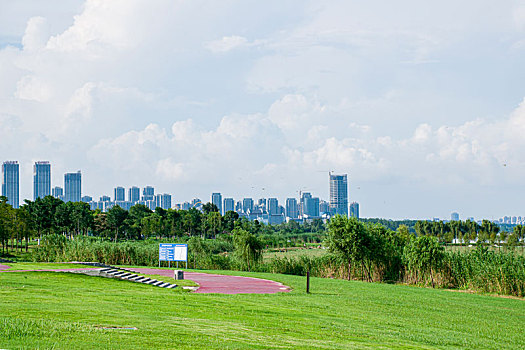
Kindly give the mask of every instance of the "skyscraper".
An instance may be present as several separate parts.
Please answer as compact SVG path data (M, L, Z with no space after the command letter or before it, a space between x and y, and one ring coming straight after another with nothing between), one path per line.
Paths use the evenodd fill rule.
M121 187L118 187L114 188L114 201L125 201L125 188Z
M300 215L308 215L308 210L306 204L307 200L312 198L312 196L310 192L303 192L302 191L300 200L299 211Z
M267 211L269 215L275 215L279 214L279 208L278 199L276 198L269 198L268 201L268 207Z
M133 203L138 202L140 199L140 188L138 187L134 186L130 188L128 194L128 200Z
M47 161L38 161L34 163L33 172L33 200L36 200L38 198L42 198L46 196L51 195L51 176L50 163Z
M162 194L161 196L160 207L167 210L172 208L172 196L169 194Z
M254 202L252 198L244 198L242 204L242 209L244 213L247 213L253 211L254 206Z
M232 198L224 198L223 204L224 214L225 214L229 211L234 211L234 199Z
M57 187L53 187L52 192L52 196L61 200L64 200L64 192L62 187L56 186Z
M297 202L296 198L287 198L286 203L286 216L293 219L297 219L299 215L299 211L298 209Z
M19 208L19 165L17 161L5 161L2 166L2 196L7 197L7 203L11 205L14 208Z
M153 187L151 186L146 186L143 190L143 194L142 199L143 201L154 200L155 192Z
M323 200L321 200L319 206L319 210L321 215L325 214L329 214L330 212L330 208L329 203Z
M330 208L333 215L339 214L344 216L348 216L348 195L347 174L339 175L335 175L331 173L329 174L330 184Z
M66 173L64 176L64 191L65 189L64 198L64 202L81 202L81 172L80 170L75 173Z
M350 205L350 217L355 217L355 218L359 219L359 203L355 202L352 202Z
M310 196L305 198L304 202L303 206L304 204L303 214L311 218L316 218L320 216L319 213L319 203L320 201L318 197L312 197Z
M224 214L222 210L222 197L221 193L212 193L211 198L211 203L215 205L219 210L219 213Z
M459 221L460 219L459 213L455 212L454 212L452 213L451 214L451 221Z

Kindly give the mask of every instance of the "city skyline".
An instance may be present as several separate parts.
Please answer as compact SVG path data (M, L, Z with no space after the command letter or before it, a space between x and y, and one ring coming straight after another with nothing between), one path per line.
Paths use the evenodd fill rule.
M35 161L33 168L33 181L34 197L43 188L50 187L50 195L67 202L64 189L68 185L74 193L70 197L82 196L79 201L89 203L92 209L99 209L106 211L114 205L118 205L127 210L134 204L143 204L153 210L157 207L187 210L194 207L201 208L203 204L210 203L215 204L223 216L229 210L245 213L254 212L255 217L247 216L252 220L256 218L261 219L263 214L270 216L282 216L282 219L274 220L266 218L270 224L281 223L283 219L321 218L326 214L331 215L340 214L330 201L337 202L342 195L337 193L343 191L348 191L347 174L337 174L329 173L329 181L330 193L336 195L328 201L318 197L313 197L310 192L300 192L300 198L288 197L279 202L279 198L271 197L256 198L243 196L236 199L231 197L223 197L222 192L212 192L209 201L202 200L195 196L190 200L173 201L171 193L155 193L155 186L147 185L142 188L135 186L127 188L117 186L113 188L113 200L110 195L102 194L97 201L93 196L81 194L81 171L64 174L64 187L54 186L48 181L51 171L51 165L49 161ZM2 168L2 195L9 191L15 193L19 188L18 168L20 164L16 161L4 161ZM506 215L496 218L476 218L472 216L461 218L460 213L454 211L449 214L452 221L467 220L480 222L481 219L487 219L504 224L521 224L525 222L525 216L517 215ZM348 197L342 201L348 203L347 212L341 214L361 218L360 211L360 204L355 201L349 202ZM431 221L439 220L450 221L447 217L433 217L423 219ZM257 214L259 209L264 210Z
M94 196L113 195L113 187L153 184L161 193L174 193L178 199L205 198L217 190L230 197L300 198L299 192L308 192L319 198L329 199L326 178L329 171L349 174L349 200L359 202L362 217L409 218L449 217L454 210L466 217L498 218L525 209L525 188L521 185L525 172L525 91L522 73L525 69L525 9L520 2L461 1L424 4L408 0L393 3L385 1L359 2L273 1L256 3L239 1L194 3L174 2L102 2L91 0L72 0L53 7L37 0L22 0L0 4L0 140L0 153L5 160L19 160L20 198L34 198L30 180L35 160L50 160L52 186L63 186L62 174L82 168L82 192Z

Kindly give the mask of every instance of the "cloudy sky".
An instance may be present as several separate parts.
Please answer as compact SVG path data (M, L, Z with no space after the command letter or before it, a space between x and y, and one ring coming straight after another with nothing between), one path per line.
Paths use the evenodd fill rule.
M53 185L63 185L63 172L83 170L83 193L97 197L111 193L114 186L153 185L158 192L171 192L176 203L198 197L208 201L213 190L236 198L277 196L281 201L304 190L328 199L328 170L349 174L350 200L360 202L363 217L410 218L449 217L452 210L466 216L496 218L506 215L525 215L525 1L476 0L427 2L415 1L275 1L49 0L0 0L0 150L1 160L18 160L21 165L21 198L32 198L32 163L37 160L51 161Z

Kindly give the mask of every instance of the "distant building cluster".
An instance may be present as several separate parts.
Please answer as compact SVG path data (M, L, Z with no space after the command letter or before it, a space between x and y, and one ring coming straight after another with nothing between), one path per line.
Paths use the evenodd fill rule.
M335 175L330 173L330 200L326 201L313 196L311 192L300 192L299 198L287 198L284 203L280 204L278 198L260 198L256 201L250 197L239 200L229 197L223 198L223 194L216 192L211 194L210 203L214 204L223 216L230 211L236 212L240 216L248 219L270 224L278 224L290 221L296 221L300 222L315 219L326 219L334 215L338 214L346 216L350 215L359 218L359 204L355 201L348 206L348 190L347 175ZM202 201L197 198L190 201L174 205L176 209L187 210L191 208L202 209Z
M525 225L525 216L504 216L504 217L494 220L492 220L492 222L497 224L514 225ZM451 221L459 221L460 217L459 213L455 212L454 212L452 213L451 214ZM466 221L467 220L481 224L483 220L475 220L474 217L467 217Z
M288 197L283 204L276 198L261 198L256 201L252 198L244 198L240 201L230 197L223 198L221 193L212 193L210 202L216 206L223 215L229 211L233 211L250 220L256 220L270 224L278 224L292 220L301 221L316 219L325 219L337 214L359 218L359 204L356 202L348 203L348 181L347 174L337 175L330 173L329 178L330 196L329 201L323 200L309 192L299 192L299 198ZM133 205L142 204L154 211L158 207L165 209L175 208L182 210L187 210L195 208L201 211L204 203L199 198L172 206L172 196L166 193L157 195L153 186L147 186L141 189L135 185L127 189L120 186L114 188L112 197L108 195L101 196L98 201L88 195L82 195L82 176L81 171L73 172L64 174L64 182L63 187L59 186L51 187L51 164L47 161L36 161L33 167L33 200L50 195L66 202L84 202L89 204L92 210L98 209L104 212L117 205L128 211ZM7 197L9 203L15 208L19 208L19 165L17 161L5 161L2 166L2 195Z
M525 225L525 215L524 217L520 216L504 216L504 217L497 220L498 223L502 224L521 225Z
M128 189L128 194L127 201L125 196L126 190L124 187L118 187L114 188L113 200L110 196L103 195L99 199L99 201L94 201L92 197L88 196L84 196L81 200L84 202L89 203L92 210L98 209L104 212L110 209L114 206L117 205L126 210L128 210L134 205L139 204L147 206L149 209L154 210L158 207L165 209L172 209L172 198L170 194L155 194L154 187L150 186L147 186L142 189L142 195L139 187L134 186Z

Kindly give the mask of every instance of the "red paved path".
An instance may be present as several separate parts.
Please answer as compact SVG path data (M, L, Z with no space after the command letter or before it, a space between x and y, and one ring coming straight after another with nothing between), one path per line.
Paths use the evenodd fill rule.
M210 274L184 271L184 278L193 281L199 284L199 288L195 293L208 293L231 294L251 293L258 294L271 294L279 292L289 292L290 288L278 282L262 279L247 277ZM146 268L127 268L126 270L132 271L137 273L159 275L169 277L173 277L173 270ZM84 268L34 270L35 271L50 271L63 272L83 270L98 269L91 267ZM9 272L16 272L24 270L15 270L6 265L0 265L0 271L10 269Z
M232 294L250 293L261 294L271 294L279 292L289 292L289 288L278 282L262 279L238 276L220 275L184 271L184 278L193 281L201 286L195 293L209 293ZM139 273L160 275L168 277L173 277L173 270L145 268L128 268L127 270Z

